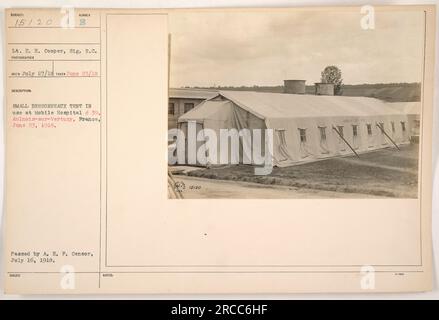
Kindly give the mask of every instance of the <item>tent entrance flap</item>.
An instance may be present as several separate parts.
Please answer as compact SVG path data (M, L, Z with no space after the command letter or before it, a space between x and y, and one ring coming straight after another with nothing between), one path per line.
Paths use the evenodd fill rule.
M193 165L198 166L205 166L205 163L201 163L197 155L198 151L204 143L203 139L197 139L200 135L200 131L202 135L202 133L204 126L203 122L190 120L179 123L179 128L184 135L184 149L185 157L184 162L179 164Z

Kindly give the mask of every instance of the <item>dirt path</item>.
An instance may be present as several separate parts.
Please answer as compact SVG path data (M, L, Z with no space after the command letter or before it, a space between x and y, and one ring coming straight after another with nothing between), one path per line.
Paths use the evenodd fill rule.
M173 177L176 182L184 183L184 187L183 194L184 198L193 199L211 198L244 199L256 198L263 199L275 199L298 198L377 198L377 196L366 195L362 194L354 194L317 190L280 186L270 186L254 183L235 181L216 180L178 175Z

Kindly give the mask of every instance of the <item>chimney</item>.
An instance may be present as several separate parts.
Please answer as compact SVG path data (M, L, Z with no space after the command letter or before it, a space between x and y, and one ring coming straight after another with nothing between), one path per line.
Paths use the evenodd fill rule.
M315 94L318 95L328 95L333 96L334 94L334 84L330 83L315 83Z
M284 80L284 93L295 94L305 94L305 84L306 80Z

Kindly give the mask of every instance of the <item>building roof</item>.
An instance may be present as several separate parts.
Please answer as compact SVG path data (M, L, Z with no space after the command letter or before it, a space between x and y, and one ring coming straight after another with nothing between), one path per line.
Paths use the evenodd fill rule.
M169 98L176 98L197 99L201 99L203 100L211 98L216 95L217 95L218 91L212 90L202 89L180 88L170 88L169 91Z
M245 91L220 91L219 94L244 109L252 113L262 119L316 117L328 117L365 116L375 116L405 114L402 110L375 98L363 97L333 96L310 95L302 94L274 93L253 92Z

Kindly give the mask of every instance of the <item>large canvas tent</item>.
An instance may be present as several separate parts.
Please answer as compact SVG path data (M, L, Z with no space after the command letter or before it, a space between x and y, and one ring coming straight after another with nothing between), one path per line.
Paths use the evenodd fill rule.
M180 117L178 121L178 126L186 135L189 122L196 123L197 131L209 128L219 133L220 129L273 129L273 164L277 166L287 166L306 161L312 161L324 158L363 152L389 147L410 142L407 130L407 116L401 108L396 108L377 99L362 97L326 96L236 91L220 91L218 95L205 101L189 112ZM242 153L238 161L242 162Z

